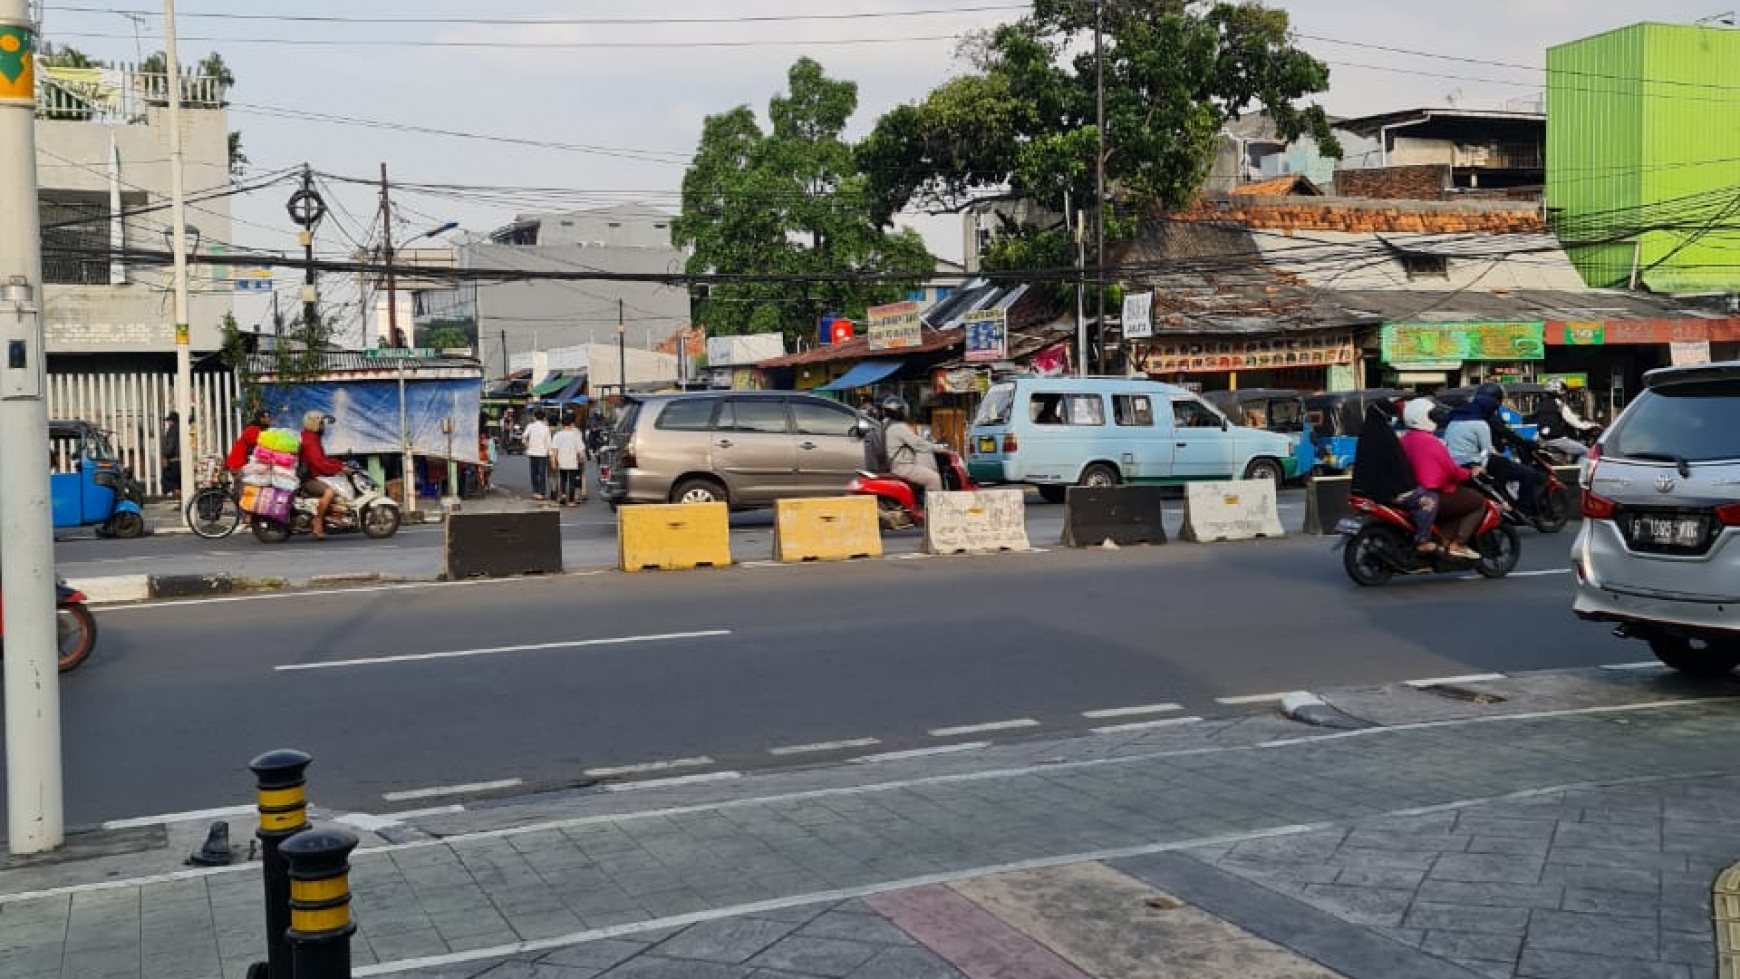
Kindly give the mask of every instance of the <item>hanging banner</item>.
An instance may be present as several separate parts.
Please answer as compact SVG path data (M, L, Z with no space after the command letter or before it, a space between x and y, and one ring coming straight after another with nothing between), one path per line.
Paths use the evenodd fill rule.
M937 393L946 394L964 394L981 393L988 388L988 380L978 368L964 367L963 368L936 370L934 377L934 388Z
M1153 337L1152 313L1153 299L1152 291L1138 293L1126 293L1123 300L1122 317L1122 330L1125 339L1144 339Z
M1007 355L1007 314L1005 309L990 309L970 312L963 315L961 319L965 333L965 360L969 362L985 362L1005 359Z
M918 302L908 301L869 308L866 313L869 348L876 351L912 348L920 345L922 338Z
M1039 376L1048 377L1062 376L1070 372L1069 344L1061 343L1044 349L1035 354L1030 360L1030 370Z
M1387 364L1403 364L1422 361L1529 361L1545 359L1545 322L1458 322L1453 323L1394 323L1384 325L1381 334L1382 359Z
M1150 374L1192 373L1350 365L1355 361L1355 344L1348 334L1312 338L1233 341L1175 341L1155 344L1148 348L1143 362L1144 368Z
M0 25L0 102L33 104L35 100L33 34L28 28L11 25Z

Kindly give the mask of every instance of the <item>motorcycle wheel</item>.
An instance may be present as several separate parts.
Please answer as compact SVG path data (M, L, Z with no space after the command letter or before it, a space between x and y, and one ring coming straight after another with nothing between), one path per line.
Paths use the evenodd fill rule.
M1513 527L1502 525L1475 539L1471 544L1482 556L1475 569L1484 577L1496 579L1508 575L1516 566L1520 558L1520 537Z
M77 668L92 652L97 636L97 627L92 613L81 603L68 602L58 605L56 619L58 658L58 672L65 673Z
M893 500L885 497L878 497L878 509L879 521L883 529L891 531L903 530L912 528L914 524L910 516L902 505Z
M145 521L142 514L128 511L114 513L106 524L112 536L122 539L133 539L142 536L145 531Z
M361 517L361 528L366 537L373 539L383 539L392 536L400 527L400 515L397 507L385 506L371 506L365 510Z
M1364 587L1376 587L1386 584L1394 574L1391 564L1385 560L1385 550L1392 551L1405 543L1396 532L1381 524L1372 524L1362 529L1346 542L1343 548L1344 569L1351 580Z
M285 542L291 536L288 526L257 517L250 521L250 529L259 542L269 544L279 544Z
M1561 532L1567 524L1569 517L1569 492L1566 488L1555 492L1542 494L1538 506L1538 515L1534 522L1535 527L1541 534L1555 534Z

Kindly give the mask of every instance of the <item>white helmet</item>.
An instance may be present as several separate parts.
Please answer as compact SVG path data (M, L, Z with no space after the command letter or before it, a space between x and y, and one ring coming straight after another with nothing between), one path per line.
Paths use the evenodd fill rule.
M1408 401L1403 412L1403 420L1406 428L1433 433L1437 427L1431 416L1437 406L1433 399L1422 397Z

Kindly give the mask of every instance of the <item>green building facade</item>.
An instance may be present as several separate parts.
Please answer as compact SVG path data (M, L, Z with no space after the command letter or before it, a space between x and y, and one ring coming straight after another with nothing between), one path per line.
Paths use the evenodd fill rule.
M1740 292L1740 29L1641 23L1548 49L1546 203L1552 225L1587 282L1594 287L1644 287L1663 293Z

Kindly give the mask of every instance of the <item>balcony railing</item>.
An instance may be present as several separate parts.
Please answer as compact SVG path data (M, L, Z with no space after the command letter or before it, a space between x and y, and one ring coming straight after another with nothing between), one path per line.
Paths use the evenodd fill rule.
M41 66L36 74L37 116L44 119L117 123L141 123L147 116L150 108L168 106L170 77L164 72L142 72L132 68L68 68ZM216 77L189 71L181 75L180 88L183 107L191 109L219 109L227 104L228 85Z

